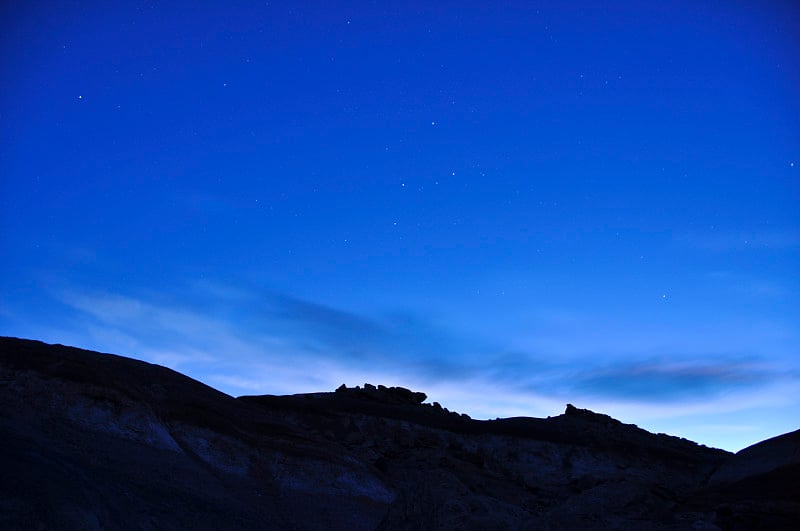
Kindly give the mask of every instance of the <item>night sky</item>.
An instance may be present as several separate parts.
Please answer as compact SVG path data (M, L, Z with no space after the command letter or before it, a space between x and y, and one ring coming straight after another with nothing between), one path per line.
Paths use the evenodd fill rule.
M731 450L800 427L800 8L790 2L403 2L3 2L0 20L0 333L122 354L171 367L232 395L323 391L370 382L426 391L430 399L477 418L559 415L568 401L636 424Z

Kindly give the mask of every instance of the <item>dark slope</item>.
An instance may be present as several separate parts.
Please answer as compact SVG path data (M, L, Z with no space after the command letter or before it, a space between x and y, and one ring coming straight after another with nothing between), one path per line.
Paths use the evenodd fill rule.
M308 434L280 421L276 422L260 410L169 369L122 357L16 339L1 339L0 344L0 439L4 444L0 501L0 528L29 529L43 528L100 529L180 528L191 529L268 528L281 529L374 528L385 513L391 494L362 463L348 458L337 445L312 439ZM310 495L316 500L313 513L303 506ZM374 494L361 492L374 483Z
M3 446L0 479L0 528L139 529L143 528L242 529L614 529L757 529L761 522L777 529L797 525L800 503L797 488L797 432L764 442L734 455L666 435L655 435L600 414L567 406L566 414L548 419L517 418L482 422L422 402L425 395L398 388L341 388L334 393L233 398L171 370L127 358L27 340L0 338L0 440Z
M742 450L722 464L711 477L706 487L696 494L696 505L715 506L719 514L718 519L726 529L738 530L757 529L800 529L800 521L798 503L800 499L800 429L756 444Z

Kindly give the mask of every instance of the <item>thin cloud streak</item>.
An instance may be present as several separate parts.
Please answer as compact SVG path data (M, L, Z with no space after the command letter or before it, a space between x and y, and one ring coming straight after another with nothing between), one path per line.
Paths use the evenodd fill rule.
M657 401L666 399L672 401L694 400L721 393L762 386L777 379L777 375L769 372L766 368L756 363L744 363L731 360L717 360L694 363L676 363L652 361L644 363L633 363L606 369L591 370L578 375L574 390L584 395L628 399L640 401Z

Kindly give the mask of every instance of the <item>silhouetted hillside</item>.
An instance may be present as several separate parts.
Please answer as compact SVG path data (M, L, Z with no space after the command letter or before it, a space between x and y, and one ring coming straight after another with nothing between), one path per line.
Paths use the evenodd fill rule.
M800 430L757 444L734 455L675 437L653 434L603 415L568 405L563 415L546 419L522 418L478 421L426 402L424 393L372 385L304 395L231 397L172 370L123 357L21 339L0 338L0 439L3 445L0 490L0 528L14 529L554 529L800 529Z

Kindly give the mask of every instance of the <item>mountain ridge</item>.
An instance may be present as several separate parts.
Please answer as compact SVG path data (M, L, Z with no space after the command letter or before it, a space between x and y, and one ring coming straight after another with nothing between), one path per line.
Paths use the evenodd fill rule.
M3 454L2 527L11 528L137 529L141 528L376 529L589 529L633 527L645 529L788 529L800 522L800 494L792 479L800 468L800 430L773 438L733 454L669 435L653 434L605 415L567 405L564 414L543 419L524 417L480 421L425 402L425 393L368 384L321 393L232 397L170 369L125 357L15 338L0 338L0 433L8 448Z

